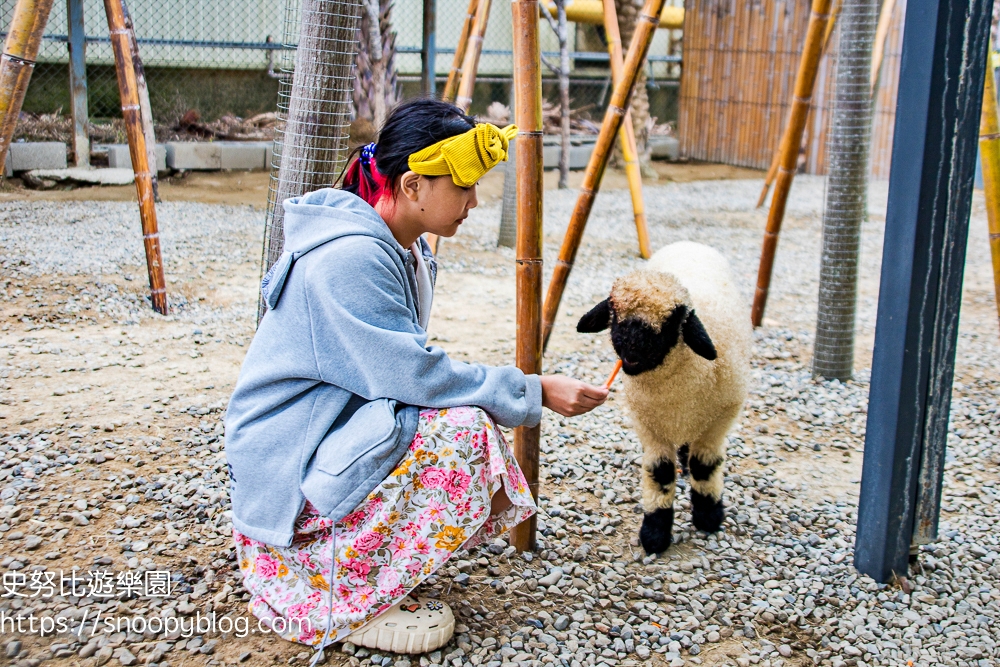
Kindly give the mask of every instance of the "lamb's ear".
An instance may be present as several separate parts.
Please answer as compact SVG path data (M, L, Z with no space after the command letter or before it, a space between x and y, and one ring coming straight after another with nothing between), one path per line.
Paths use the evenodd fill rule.
M588 312L581 317L577 325L577 331L580 333L595 333L606 329L610 326L612 313L610 299L605 299L599 303Z
M714 361L717 357L717 352L712 341L696 313L692 310L686 319L682 327L682 334L684 342L698 355L710 361Z

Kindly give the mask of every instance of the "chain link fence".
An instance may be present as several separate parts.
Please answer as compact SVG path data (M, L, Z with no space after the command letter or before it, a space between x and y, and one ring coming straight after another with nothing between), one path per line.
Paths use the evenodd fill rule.
M297 14L298 0L140 0L129 3L147 76L158 139L172 139L187 121L210 124L220 119L239 120L276 110L279 82L278 65L282 59L284 22ZM36 123L22 122L17 136L31 138L40 133L51 139L65 130L68 139L70 102L67 41L67 6L63 1L54 5L23 109ZM83 0L86 41L86 65L89 111L96 141L122 141L118 92L102 0ZM597 25L571 24L570 48L572 52L571 94L574 117L599 123L610 95L610 76L603 32ZM512 68L511 25L503 4L495 6L486 36L472 111L483 114L492 102L508 103ZM650 52L648 89L653 114L661 124L675 119L681 43L679 30L660 30ZM404 98L419 95L422 0L396 0L393 10L399 80ZM437 76L439 92L452 61L467 0L437 0ZM542 48L549 62L558 63L558 43L548 26L542 22ZM0 27L7 30L16 0L0 0ZM556 79L550 72L544 81L544 94L553 107L558 99ZM48 124L36 122L44 113Z

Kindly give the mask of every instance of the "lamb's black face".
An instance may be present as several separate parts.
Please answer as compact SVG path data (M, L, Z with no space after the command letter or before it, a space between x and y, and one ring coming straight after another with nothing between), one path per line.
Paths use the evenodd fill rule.
M676 345L680 337L680 329L688 310L681 305L663 322L659 331L655 331L652 326L638 318L629 317L619 322L616 314L612 314L611 331L611 338L614 349L622 361L622 370L629 375L636 375L653 369L659 366L667 355Z
M657 368L681 338L697 354L711 361L717 356L714 346L702 324L693 311L680 304L661 324L659 331L646 322L636 317L628 317L620 322L609 301L605 299L580 319L576 329L581 333L591 333L610 328L613 347L622 361L622 370L629 375L636 375Z

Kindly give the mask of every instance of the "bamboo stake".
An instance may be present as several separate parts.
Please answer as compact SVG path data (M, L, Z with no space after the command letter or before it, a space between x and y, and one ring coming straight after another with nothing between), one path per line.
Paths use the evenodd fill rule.
M476 15L479 0L470 0L459 38L457 43L453 61L442 96L443 101L453 101L457 93L466 49Z
M131 44L125 22L122 0L104 0L121 101L121 106L127 134L137 193L151 292L151 298L154 309L164 316L168 312L164 273L152 186L152 181L145 135L143 131L139 98Z
M4 173L5 161L40 47L43 34L54 0L17 0L0 61L0 174Z
M989 233L989 241L991 250L995 287L995 294L998 318L1000 322L1000 122L998 118L997 100L992 63L993 46L991 41L988 50L983 102L981 115L980 138L979 142Z
M463 112L467 112L471 105L478 67L483 44L488 22L491 4L491 0L479 0L474 25L469 38L469 43L465 51L465 55L462 65L461 81L459 85L455 103Z
M765 182L755 208L760 208L764 203L770 188L778 171L781 155L780 147L774 154L772 161L765 179ZM841 8L842 0L838 0L837 4L833 10L824 32L823 41L822 53L825 53L836 22L836 18ZM794 103L789 110L789 116L785 126L788 127L791 122L791 116L795 107ZM895 2L893 0L883 0L887 3Z
M563 241L544 304L542 324L542 337L543 347L547 344L569 274L606 167L612 144L622 125L626 111L629 107L638 77L656 30L659 14L666 0L646 0L638 18L624 66L624 77L615 86L602 125L586 170L579 195Z
M538 0L512 0L513 19L514 83L516 90L515 117L519 130L515 144L517 166L517 263L516 268L517 306L516 364L524 373L540 375L542 368L541 315L542 276L542 243L543 131L541 101L541 64L538 29ZM540 426L518 427L514 433L514 452L533 497L538 498ZM536 515L511 529L511 543L520 551L534 550L536 546Z
M879 84L881 68L884 57L886 41L890 30L895 4L895 0L883 0L876 30L875 40L873 46L873 52L870 77L873 101Z
M630 111L627 111L619 135L622 153L632 201L640 254L643 259L647 259L651 256L642 189L641 173L638 159L635 135ZM616 86L623 76L623 53L617 14L614 0L603 0L605 34L607 39L613 82Z
M760 326L765 308L773 266L773 262L791 184L794 178L797 159L824 44L822 38L830 18L831 0L813 0L811 14L797 74L790 120L783 137L780 151L781 156L761 254L757 284L751 317L753 326Z
M159 202L157 168L156 143L150 99L144 68L139 52L133 21L128 10L126 0L121 0L122 10L125 20L125 25L130 41L140 107L140 113L150 169L154 202Z

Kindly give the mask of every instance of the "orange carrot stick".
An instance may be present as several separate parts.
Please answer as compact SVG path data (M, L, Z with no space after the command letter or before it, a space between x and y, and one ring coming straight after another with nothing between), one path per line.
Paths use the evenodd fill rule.
M604 387L609 390L622 366L622 361L623 360L619 359L616 364L611 374L607 380Z

